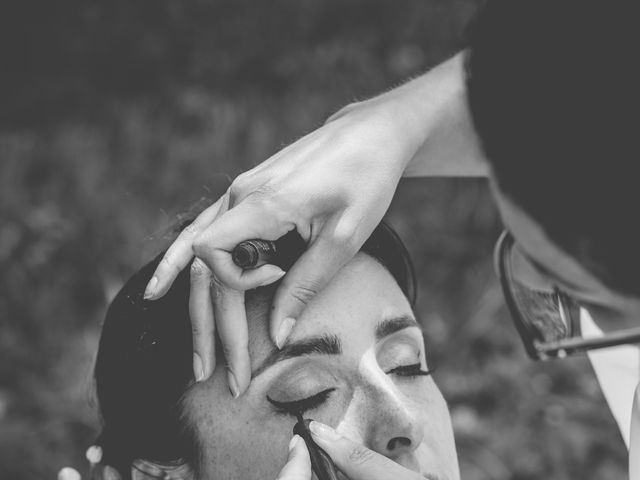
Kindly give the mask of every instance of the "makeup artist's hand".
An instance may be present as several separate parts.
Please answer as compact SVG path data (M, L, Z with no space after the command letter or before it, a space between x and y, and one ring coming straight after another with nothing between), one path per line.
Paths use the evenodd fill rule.
M275 296L271 318L271 337L278 346L282 345L305 306L356 253L386 212L405 166L414 155L418 146L416 122L407 118L406 109L397 99L397 93L348 106L332 117L326 124L235 179L227 193L186 228L170 248L154 274L145 294L146 299L155 299L164 295L181 269L185 267L194 255L199 259L192 268L191 313L194 332L194 371L196 379L207 379L214 368L214 324L222 342L229 369L229 385L235 396L245 391L250 381L247 328L244 306L244 291L274 282L282 277L283 271L272 265L244 271L233 263L230 252L241 241L254 238L274 240L294 229L308 242L307 250L285 276ZM210 306L209 284L213 287L214 306Z
M310 429L315 442L329 454L337 468L347 477L351 480L425 480L424 476L420 473L407 469L394 461L342 436L329 426L313 421L310 425ZM299 476L294 480L304 480L308 477Z
M279 474L276 480L311 480L312 476L311 471L311 463L309 453L303 439L299 435L294 435L289 445L289 452L287 462Z

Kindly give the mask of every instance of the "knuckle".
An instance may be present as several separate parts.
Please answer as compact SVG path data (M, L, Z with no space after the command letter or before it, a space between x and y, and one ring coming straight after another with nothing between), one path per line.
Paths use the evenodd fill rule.
M202 331L200 324L192 322L191 326L192 336L195 338L199 337L201 335Z
M192 322L191 329L193 338L199 338L208 335L212 335L214 330L213 325L208 322L204 323L200 322Z
M271 183L265 182L251 189L248 195L255 199L264 200L275 198L278 191Z
M249 172L243 172L235 178L229 187L228 192L230 203L230 205L234 205L238 201L242 199L242 198L250 188L249 176Z
M224 358L230 361L241 359L243 355L248 354L248 343L238 338L233 338L231 339L227 339L222 345L222 349Z
M203 234L199 234L194 240L192 244L192 248L194 255L202 257L207 250L209 243L209 239Z
M342 222L334 231L332 237L334 242L338 247L350 249L355 245L356 233L356 225L351 222Z
M230 207L233 207L238 201L241 196L241 192L242 192L236 181L230 185L230 186L228 190L229 204Z
M290 295L297 301L306 306L312 298L319 292L319 288L317 286L309 284L301 284L293 286L290 290Z
M195 219L186 225L182 231L183 234L189 236L195 235L199 233L200 227L200 225L197 219Z
M191 276L194 278L200 278L205 277L209 275L209 270L205 263L199 258L195 258L191 265L190 270Z
M225 285L217 275L212 274L210 280L210 286L213 298L217 301L220 297L224 295L225 289Z
M236 177L232 183L232 186L234 183L238 189L245 190L248 186L250 174L250 171L245 171L236 176Z
M223 342L222 345L222 352L225 359L230 359L231 354L233 353L233 349L227 343Z
M373 460L374 452L366 447L361 445L358 445L352 448L348 456L348 461L355 465L363 465Z

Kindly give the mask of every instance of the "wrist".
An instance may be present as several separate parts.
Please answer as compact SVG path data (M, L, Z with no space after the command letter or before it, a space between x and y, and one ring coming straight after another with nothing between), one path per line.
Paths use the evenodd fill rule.
M403 176L463 176L482 177L487 175L487 164L470 116L467 102L463 51L452 58L436 67L420 78L415 80L416 84L405 98L406 114L414 128L418 130L414 134L419 145L405 167Z

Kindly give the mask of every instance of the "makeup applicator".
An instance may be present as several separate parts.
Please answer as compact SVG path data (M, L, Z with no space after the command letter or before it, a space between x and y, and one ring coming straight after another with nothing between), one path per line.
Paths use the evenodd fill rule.
M306 445L310 455L312 469L319 480L338 480L336 468L330 456L320 447L313 441L309 428L309 424L313 419L304 419L300 411L295 415L298 421L293 429L293 433L302 437Z

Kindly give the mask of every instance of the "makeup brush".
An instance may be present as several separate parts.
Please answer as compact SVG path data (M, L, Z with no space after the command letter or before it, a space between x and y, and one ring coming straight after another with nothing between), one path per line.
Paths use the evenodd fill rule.
M319 480L338 480L336 468L330 456L320 447L313 441L309 428L309 424L313 419L304 419L301 411L295 415L298 421L294 427L293 433L301 436L305 442L310 455L312 469Z

